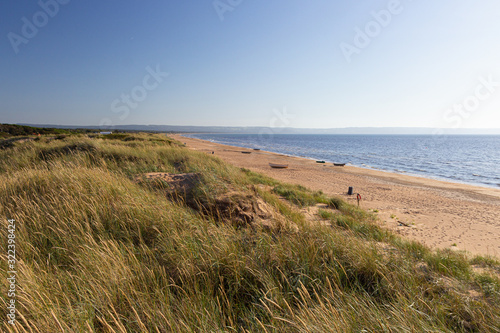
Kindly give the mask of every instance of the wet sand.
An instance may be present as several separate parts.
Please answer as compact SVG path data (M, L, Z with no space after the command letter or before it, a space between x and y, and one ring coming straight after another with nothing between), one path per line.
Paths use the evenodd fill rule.
M179 135L170 135L192 149L214 154L220 158L238 167L242 167L265 174L281 181L302 185L314 190L321 190L330 195L336 195L351 203L356 203L356 193L361 194L361 208L376 210L381 224L407 237L417 240L434 248L450 248L458 250L465 250L473 254L500 256L500 189L489 188L441 181L349 166L337 167L330 163L320 164L308 159L286 156L275 153L223 145L201 140L183 137ZM287 169L271 169L268 163L282 163L290 165ZM347 192L349 186L353 187L355 195L348 197ZM242 151L252 152L244 155Z

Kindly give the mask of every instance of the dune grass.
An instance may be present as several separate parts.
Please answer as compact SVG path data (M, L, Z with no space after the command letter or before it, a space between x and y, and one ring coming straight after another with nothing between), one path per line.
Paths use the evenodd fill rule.
M449 251L434 251L418 243L401 238L378 226L374 216L342 201L302 187L281 183L262 175L230 166L214 156L189 150L163 135L127 134L114 137L75 135L56 140L49 136L36 141L18 142L0 151L0 216L3 230L7 230L7 219L15 219L18 264L17 323L12 326L3 321L1 330L8 332L432 332L500 332L500 263L494 258L476 257L469 259L465 254ZM194 209L189 200L211 203L229 190L264 200L275 212L275 218L295 227L262 227L257 223L242 227ZM134 182L135 175L148 172L199 173L200 180L190 197L173 198L157 188ZM318 211L317 222L307 221L299 209L319 203L328 207ZM0 292L0 315L6 319L7 293ZM6 277L7 265L6 252L0 254L0 271ZM6 278L2 280L1 289L8 290ZM2 236L2 248L6 250L6 238Z

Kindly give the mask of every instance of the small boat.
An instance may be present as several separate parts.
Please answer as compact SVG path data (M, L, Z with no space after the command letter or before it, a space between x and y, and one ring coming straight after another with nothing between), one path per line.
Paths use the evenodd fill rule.
M345 166L346 163L333 163L335 167L336 166L341 166L341 167Z
M325 161L319 160L317 161L315 162L317 163L325 163Z
M241 151L241 153L246 154L251 154L251 152L249 151Z
M258 151L262 150L258 148L253 148L253 150Z
M269 163L269 164L271 168L276 168L281 169L288 168L288 164L281 164Z

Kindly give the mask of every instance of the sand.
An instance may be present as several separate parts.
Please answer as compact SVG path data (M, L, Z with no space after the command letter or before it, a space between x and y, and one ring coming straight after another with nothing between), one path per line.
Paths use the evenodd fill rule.
M356 192L361 195L360 207L369 210L376 210L382 225L404 236L421 242L433 248L450 248L456 250L465 250L474 255L488 255L500 257L500 189L489 188L442 181L350 166L338 167L328 164L320 164L308 159L286 156L274 153L218 144L202 140L183 137L179 135L170 135L174 138L184 143L191 149L205 152L210 155L213 151L216 156L238 167L242 167L265 174L281 181L302 185L314 190L321 190L330 195L338 196L349 202L356 204ZM288 169L271 169L268 162L289 164ZM355 195L348 197L347 192L349 186L353 187ZM252 152L244 155L242 151Z

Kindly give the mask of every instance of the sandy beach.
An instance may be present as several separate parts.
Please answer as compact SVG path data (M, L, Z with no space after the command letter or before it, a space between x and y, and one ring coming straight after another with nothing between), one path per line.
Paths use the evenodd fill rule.
M169 135L186 144L190 149L212 153L224 160L238 167L244 167L288 183L300 184L314 190L321 190L330 195L338 196L351 203L356 203L356 195L347 196L348 186L353 186L354 192L361 195L361 208L375 210L380 219L380 223L402 235L419 241L433 248L449 248L457 250L466 250L472 254L500 256L500 189L488 188L392 173L349 166L337 167L330 164L320 164L308 159L286 156L274 153L224 145L177 135ZM289 164L288 169L271 169L268 162ZM252 152L244 155L242 151Z

